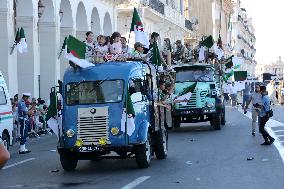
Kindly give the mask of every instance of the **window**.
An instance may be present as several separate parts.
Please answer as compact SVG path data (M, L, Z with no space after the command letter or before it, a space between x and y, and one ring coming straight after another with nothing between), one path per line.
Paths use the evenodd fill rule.
M142 100L142 96L143 84L141 79L133 79L129 81L129 91L131 99L133 103L137 102L141 102Z
M8 103L7 102L5 91L3 87L0 87L0 105L4 105Z
M123 88L124 84L123 80L106 80L104 81L91 81L79 83L71 83L67 84L66 89L66 97L67 105L77 105L86 104L107 103L118 102L122 101L123 95Z
M210 82L214 81L214 72L212 68L200 66L194 66L196 67L192 67L185 69L181 68L181 69L178 68L174 71L178 72L176 74L176 82L197 82L195 81L204 82Z

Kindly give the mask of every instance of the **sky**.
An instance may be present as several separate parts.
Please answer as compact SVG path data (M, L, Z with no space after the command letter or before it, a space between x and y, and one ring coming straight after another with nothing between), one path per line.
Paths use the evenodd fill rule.
M270 64L273 60L273 62L277 61L279 56L282 56L282 60L284 60L284 20L283 22L284 14L284 0L268 0L270 1L262 0L241 0L242 7L246 9L248 14L252 19L253 25L255 29L256 43L256 61L260 64Z

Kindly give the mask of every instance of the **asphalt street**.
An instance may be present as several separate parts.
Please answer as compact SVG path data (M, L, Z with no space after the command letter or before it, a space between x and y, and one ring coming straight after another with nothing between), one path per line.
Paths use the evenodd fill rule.
M168 158L165 160L158 160L153 157L150 168L144 169L138 169L134 159L122 160L103 160L95 162L87 161L80 161L75 172L64 172L60 164L59 157L56 151L56 136L45 136L38 139L29 140L29 146L32 151L30 154L22 155L17 154L18 146L16 145L11 148L11 159L3 170L0 170L0 188L44 188L117 189L121 188L128 189L132 188L143 189L171 189L175 188L188 189L280 189L284 188L284 167L283 160L284 132L284 120L283 113L284 108L280 106L274 106L275 117L268 124L268 131L272 133L277 139L275 145L271 146L260 146L263 141L262 136L251 136L251 121L248 114L244 115L241 110L226 107L227 124L219 132L212 129L209 123L199 124L188 124L169 132L169 147ZM250 158L253 160L246 160Z

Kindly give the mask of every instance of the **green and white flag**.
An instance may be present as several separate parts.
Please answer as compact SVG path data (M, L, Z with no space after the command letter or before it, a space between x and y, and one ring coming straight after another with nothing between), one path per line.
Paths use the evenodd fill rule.
M132 101L130 95L129 91L127 91L126 102L126 109L123 110L121 121L121 131L124 132L125 132L125 128L127 131L127 135L131 136L135 130L135 125L134 121L135 113Z
M67 42L68 38L66 36L63 43L63 44L59 53L58 54L58 59L61 57L62 53L66 48L67 50Z
M149 41L147 36L144 30L144 27L137 10L135 7L134 10L132 20L130 32L132 32L132 30L135 34L135 42L139 42L143 44L147 48L149 48Z
M94 64L85 59L86 48L86 44L83 42L70 35L69 36L67 42L67 48L65 48L65 58L70 61L82 68L86 68L89 67L94 66Z
M152 57L150 57L151 61L152 64L156 66L158 71L163 71L162 61L160 56L160 52L158 47L157 42L155 42L153 43L152 52Z
M192 95L192 94L194 91L197 85L197 82L195 82L195 83L183 89L184 90L180 93L179 94L177 98L175 99L178 100L190 100L190 98Z
M18 40L17 41L17 46L18 52L22 54L23 53L29 52L28 51L27 44L26 42L25 33L23 28L21 28L19 34L18 38L17 36L16 36Z
M51 128L56 135L59 136L59 130L58 115L57 102L57 98L56 91L54 91L50 93L50 105L49 105L46 117L47 123L49 127L50 128Z

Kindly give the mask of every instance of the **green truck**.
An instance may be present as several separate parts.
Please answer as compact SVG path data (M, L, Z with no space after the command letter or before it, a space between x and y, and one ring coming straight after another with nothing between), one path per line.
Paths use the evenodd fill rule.
M215 130L220 130L225 123L225 107L224 102L222 96L222 81L220 76L212 65L206 64L199 64L189 65L185 64L178 66L174 66L175 73L175 86L174 95L179 96L184 95L184 91L191 88L190 95L191 95L187 102L183 102L175 103L172 110L173 123L173 127L180 127L180 123L190 123L205 122L210 121L210 123Z

